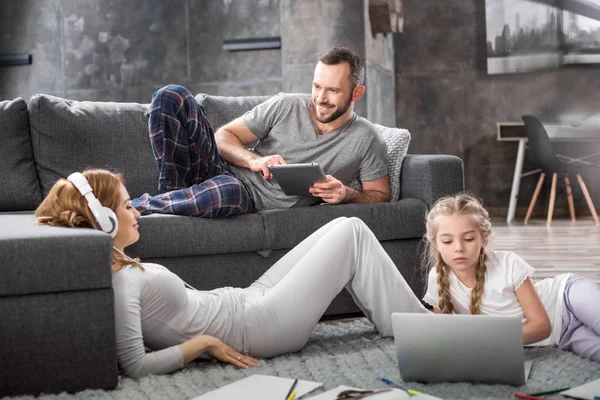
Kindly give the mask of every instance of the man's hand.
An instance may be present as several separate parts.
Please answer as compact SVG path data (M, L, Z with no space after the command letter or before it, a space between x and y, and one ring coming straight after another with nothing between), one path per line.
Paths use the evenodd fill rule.
M213 337L207 349L207 353L213 357L221 361L232 364L236 366L244 369L251 365L259 365L260 361L257 359L240 353L228 345L218 339Z
M342 182L330 175L326 175L327 181L323 182L316 182L309 190L313 196L322 198L325 202L333 204L337 204L345 202L347 194L349 188L345 186Z
M369 181L362 181L363 191L358 191L346 186L340 181L328 174L326 182L316 182L309 191L313 196L322 198L325 202L333 204L346 203L362 203L385 202L389 201L390 195L388 176Z
M272 174L268 167L272 165L283 165L287 164L283 158L279 155L271 155L267 156L261 157L251 160L249 163L249 169L255 172L263 173L263 179L272 179Z

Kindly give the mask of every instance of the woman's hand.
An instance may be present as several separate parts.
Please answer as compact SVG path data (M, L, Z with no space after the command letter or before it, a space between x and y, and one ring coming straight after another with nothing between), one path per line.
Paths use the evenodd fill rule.
M259 360L249 356L240 353L217 338L209 335L201 335L194 338L183 343L179 346L182 352L184 364L191 362L203 353L207 353L211 356L221 361L235 365L241 368L246 368L250 365L259 365Z
M217 338L211 337L212 341L205 351L214 358L224 362L229 363L244 369L251 365L259 365L260 361L257 359L247 355L240 353Z

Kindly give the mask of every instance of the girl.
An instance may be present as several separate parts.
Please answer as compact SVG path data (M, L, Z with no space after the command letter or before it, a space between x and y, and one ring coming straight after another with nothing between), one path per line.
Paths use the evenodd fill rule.
M431 270L424 301L433 306L435 312L450 313L491 314L518 317L523 321L523 344L546 345L552 344L587 358L600 362L600 290L596 284L588 279L570 274L562 274L533 284L531 280L534 269L513 252L485 250L491 231L491 222L488 213L474 196L463 194L440 199L428 214L426 239Z
M259 363L255 357L269 357L300 350L307 342L313 329L334 297L345 287L382 336L392 336L391 312L428 312L414 294L374 235L362 221L356 218L339 218L322 227L290 251L248 288L224 288L207 291L188 290L180 278L161 265L140 262L125 256L124 249L139 240L138 225L139 212L133 207L120 175L103 170L89 170L57 181L36 212L38 223L58 226L104 228L114 226L112 280L115 299L116 343L119 363L124 374L134 377L172 372L205 353L224 362L243 368ZM115 214L116 225L96 217L99 207L108 207L104 211ZM155 351L146 354L144 345Z

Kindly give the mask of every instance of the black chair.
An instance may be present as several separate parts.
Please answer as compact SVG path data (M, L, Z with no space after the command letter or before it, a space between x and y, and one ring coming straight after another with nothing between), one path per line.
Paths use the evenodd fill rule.
M524 223L527 224L533 210L546 175L552 175L552 183L548 209L547 226L550 226L552 219L556 194L557 178L559 174L564 176L565 186L571 220L575 222L575 213L571 187L569 177L569 173L576 175L589 208L596 225L600 224L595 208L586 186L579 172L579 167L586 165L576 160L572 162L563 162L555 152L547 133L544 127L538 119L532 116L521 116L525 126L525 131L528 141L528 149L527 153L530 161L539 167L542 171L528 209Z

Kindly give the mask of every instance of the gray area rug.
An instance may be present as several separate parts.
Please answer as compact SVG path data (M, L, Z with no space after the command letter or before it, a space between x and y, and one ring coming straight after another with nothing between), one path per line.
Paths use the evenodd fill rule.
M274 375L323 382L324 386L306 396L311 396L343 384L364 388L386 387L379 379L383 377L400 382L393 339L380 337L366 319L358 319L348 322L322 323L317 326L309 343L301 352L262 361L261 366L242 370L232 366L209 362L197 362L189 364L185 369L167 376L150 376L137 380L121 378L118 388L112 391L88 390L74 394L42 395L39 399L190 399L252 374ZM407 387L447 399L512 399L515 392L528 392L567 386L575 386L600 377L600 363L586 360L568 352L549 348L526 348L526 358L535 360L526 386L489 385L462 383L425 384L409 383ZM552 395L548 399L563 399L561 395ZM30 395L10 399L33 399Z

